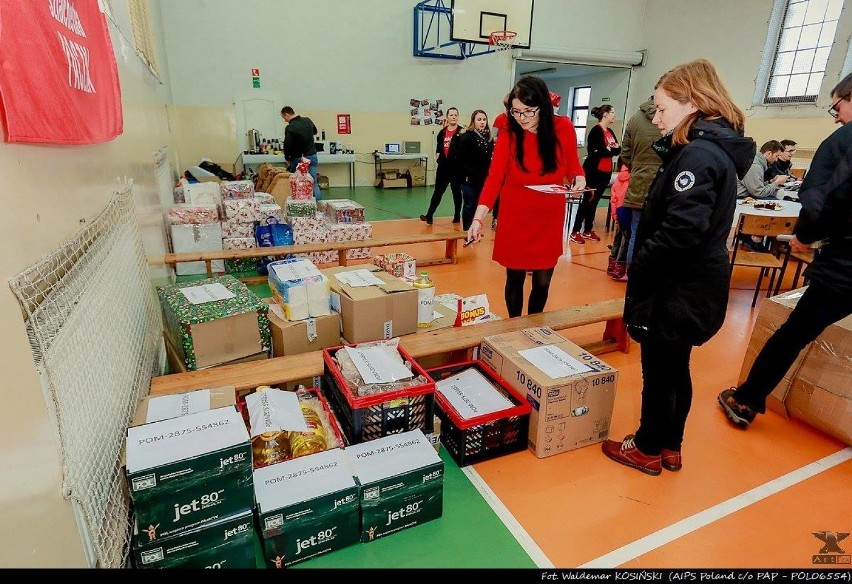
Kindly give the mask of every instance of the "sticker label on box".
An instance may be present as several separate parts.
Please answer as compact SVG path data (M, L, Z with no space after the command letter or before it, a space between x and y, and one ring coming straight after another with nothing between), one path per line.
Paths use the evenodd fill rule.
M355 270L337 273L335 276L341 283L354 287L380 286L384 284L382 280L378 278L371 272L365 269L358 269Z
M231 299L237 296L220 283L213 283L196 286L181 288L180 291L189 302L194 305L202 304L215 301Z
M580 373L584 373L594 371L594 369L587 365L582 363L557 346L551 345L545 345L543 346L522 350L517 353L525 358L549 377L555 379L572 376Z
M282 264L272 264L272 267L278 279L283 282L321 276L319 269L309 260L300 260Z
M160 396L150 399L148 403L145 422L149 423L190 414L210 409L211 394L209 389L201 389L192 392Z
M304 432L308 430L307 424L301 411L298 396L293 392L284 391L270 388L265 390L252 393L246 396L246 403L249 413L250 429L251 437L253 438L265 432L276 432L284 430L291 430Z
M436 382L436 390L444 396L464 420L512 408L514 404L495 388L491 382L480 372L474 368L470 368L456 375L440 381Z

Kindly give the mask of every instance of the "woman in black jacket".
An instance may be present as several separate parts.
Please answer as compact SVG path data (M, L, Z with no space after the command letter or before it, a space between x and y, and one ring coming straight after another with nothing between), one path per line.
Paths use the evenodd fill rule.
M461 188L463 203L461 218L463 229L467 231L470 227L478 204L479 196L489 171L494 144L490 129L486 112L482 110L475 110L472 114L469 126L461 132L457 149L457 156L461 179Z
M451 188L454 206L454 212L453 223L459 223L462 199L459 170L455 151L458 141L460 130L458 123L459 112L457 108L453 107L447 109L446 124L438 133L436 139L436 160L437 168L433 194L426 214L420 215L420 219L431 225L433 221L433 216L441 201L447 186Z
M640 343L643 380L641 414L638 430L621 441L606 440L601 447L610 459L652 475L659 475L662 468L675 471L682 467L681 445L692 396L690 357L692 348L708 341L722 326L726 313L731 272L726 244L736 204L737 178L743 176L753 161L756 149L753 139L743 137L744 113L733 103L714 66L707 60L696 60L676 67L663 75L655 87L654 102L657 108L653 120L663 136L654 146L664 160L646 199L636 238L633 262L629 265L624 317L630 335Z
M601 241L599 237L594 230L594 222L597 206L610 183L613 170L613 159L621 153L621 147L614 133L610 128L615 119L615 111L611 105L606 104L591 109L591 114L600 121L590 130L587 140L587 156L583 164L588 186L594 192L585 192L579 205L569 240L578 244L584 244L586 239L594 241Z

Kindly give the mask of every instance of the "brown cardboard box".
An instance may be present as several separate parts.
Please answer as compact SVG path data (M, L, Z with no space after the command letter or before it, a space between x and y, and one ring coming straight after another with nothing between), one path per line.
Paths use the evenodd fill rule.
M800 288L766 299L762 304L757 319L755 323L739 376L738 385L744 382L758 353L763 347L770 336L784 323L803 292L805 288ZM786 417L790 417L784 402L794 376L810 348L806 348L799 356L773 391L767 398L766 404L767 408Z
M485 337L480 346L480 359L502 376L507 382L522 393L532 405L528 442L537 457L542 458L599 442L608 437L614 403L618 373L615 369L547 327L542 327ZM544 356L552 364L562 363L564 371L576 370L563 376L552 377L519 353L524 350L549 347L550 357Z
M456 319L457 312L446 306L436 302L433 306L433 312L439 315L432 322L431 326L427 327L418 328L416 332L427 332L443 328L452 327Z
M282 308L270 298L266 300L270 303L269 317L274 357L298 354L340 345L341 341L340 332L340 315L335 313L306 320L294 321L285 320ZM314 339L309 340L309 328Z
M236 393L235 386L231 385L204 388L198 388L209 392L209 407L206 409L213 409L236 405ZM169 399L174 399L174 396L149 395L140 401L130 426L137 426L148 423L148 411L151 401L162 398ZM199 390L191 390L177 395L187 397L190 393ZM187 415L184 413L176 413L174 417L181 415Z
M409 167L408 172L412 186L425 186L425 181L426 179L424 166L420 165L416 165Z
M330 188L329 177L324 175L318 174L317 178L317 182L321 190L322 189L326 189Z
M417 304L418 292L412 285L381 270L376 266L369 264L352 266L341 266L320 270L330 279L331 291L332 309L340 314L342 322L342 335L346 343L355 343L386 338L391 338L417 332ZM339 272L359 269L371 271L384 284L377 286L354 287L340 283L336 276Z
M381 188L409 188L408 178L402 178L388 179L386 178L381 180Z
M189 370L177 351L173 346L168 337L164 337L165 341L167 361L168 369L170 373L183 373ZM208 366L199 369L206 369L221 365L226 365L246 362L258 360L269 359L268 353L264 351L229 361Z
M810 425L852 446L852 315L830 326L803 352L805 356L792 381L784 401L790 417L804 421Z

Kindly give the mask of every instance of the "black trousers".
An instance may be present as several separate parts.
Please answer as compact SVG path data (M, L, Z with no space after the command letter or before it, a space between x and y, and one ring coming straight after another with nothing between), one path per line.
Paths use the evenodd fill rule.
M816 281L812 280L788 318L768 340L757 356L744 383L735 391L734 396L737 402L761 413L765 413L765 400L781 380L802 350L819 336L827 327L852 313L852 297L840 293Z
M504 291L507 310L509 317L522 316L524 285L527 271L507 268L507 277ZM532 287L528 303L528 314L535 314L543 312L548 296L551 279L555 268L543 270L532 270Z
M454 207L454 221L460 217L462 202L461 183L457 176L455 169L449 168L444 165L439 164L436 171L436 176L434 189L426 215L429 220L433 219L434 214L439 205L448 186L450 186L452 192Z
M680 451L682 442L686 420L690 410L693 393L690 370L691 343L666 341L658 339L650 339L641 343L641 358L643 382L640 424L635 436L635 444L642 453L649 455L658 455L663 448Z
M463 230L469 230L473 220L478 204L479 198L483 185L479 185L466 182L461 184L461 190L463 202L461 217L462 223Z
M572 233L581 232L588 232L593 230L595 215L598 204L609 185L611 178L611 174L595 171L587 174L587 188L594 189L594 192L584 192L582 199L578 206L578 210L573 224Z

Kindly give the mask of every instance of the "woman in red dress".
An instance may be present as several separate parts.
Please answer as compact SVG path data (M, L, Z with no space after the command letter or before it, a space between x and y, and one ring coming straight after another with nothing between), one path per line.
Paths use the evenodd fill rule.
M503 138L496 141L492 162L468 235L468 241L479 241L482 236L482 221L499 195L501 223L495 235L493 259L506 268L505 300L509 317L521 316L523 307L523 289L527 272L532 272L532 288L527 307L528 314L541 313L544 309L554 268L563 251L562 235L565 212L565 193L549 194L526 188L533 185L572 184L575 189L585 188L585 177L579 160L574 126L568 118L554 115L549 92L545 83L537 77L525 76L519 80L510 93L507 102L508 127Z

